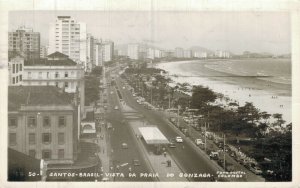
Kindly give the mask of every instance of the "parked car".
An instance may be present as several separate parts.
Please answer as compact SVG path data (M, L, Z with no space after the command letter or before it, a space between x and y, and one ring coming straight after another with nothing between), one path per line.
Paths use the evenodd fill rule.
M171 148L176 148L176 147L175 143L171 142L167 145Z
M183 143L183 141L182 137L178 136L175 138L175 139L177 143Z
M121 147L123 148L121 149L128 149L128 147L127 143L122 143Z
M119 109L118 106L115 106L114 109L117 110Z
M140 166L140 163L138 159L133 159L133 165L136 166Z
M257 175L261 175L262 174L262 170L257 166L252 166L254 167L250 167L250 170Z
M214 160L218 160L219 158L219 153L214 151L212 151L209 156L210 158L210 159Z
M199 139L195 139L196 146L197 144L198 146L204 143L203 142L199 137Z

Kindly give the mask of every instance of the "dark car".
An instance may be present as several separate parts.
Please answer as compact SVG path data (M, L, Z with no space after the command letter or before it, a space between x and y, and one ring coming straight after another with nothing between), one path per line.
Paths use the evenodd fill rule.
M171 148L176 148L176 144L172 142L171 142L167 145Z

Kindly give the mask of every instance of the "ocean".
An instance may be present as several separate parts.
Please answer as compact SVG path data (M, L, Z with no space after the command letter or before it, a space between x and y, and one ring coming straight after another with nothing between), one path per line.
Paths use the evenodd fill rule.
M213 91L221 93L242 105L246 102L251 102L261 111L265 111L272 114L279 113L283 115L283 119L288 123L292 122L291 96L292 92L291 69L291 59L244 59L242 60L203 60L183 61L159 63L154 66L158 67L167 71L171 79L175 82L182 83L186 82L192 85L201 85L206 86L213 90Z

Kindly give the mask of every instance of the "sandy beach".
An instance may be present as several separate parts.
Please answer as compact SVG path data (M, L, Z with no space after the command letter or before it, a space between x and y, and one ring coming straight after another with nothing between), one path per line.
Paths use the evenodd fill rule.
M231 70L224 70L225 66L218 68L220 62L216 63L212 61L198 61L192 61L170 62L156 64L156 67L167 71L174 82L183 83L187 82L192 85L201 85L206 86L213 90L213 91L221 93L242 105L246 102L252 102L261 111L265 111L272 114L279 113L283 115L283 119L288 123L290 123L292 119L291 96L291 84L288 84L288 80L284 83L283 79L277 79L275 74L273 81L270 81L270 78L264 79L252 77L243 77L246 73L246 76L256 76L252 74L240 71L238 73L240 74L233 74L235 70L229 66ZM262 72L265 71L261 69L258 71Z

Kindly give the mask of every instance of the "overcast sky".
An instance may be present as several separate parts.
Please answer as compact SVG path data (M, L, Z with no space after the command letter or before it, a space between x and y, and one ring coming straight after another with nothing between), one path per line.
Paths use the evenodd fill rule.
M42 45L48 45L48 31L50 22L55 22L56 16L65 15L71 16L79 22L85 22L87 25L87 31L96 37L104 39L110 39L114 41L116 45L129 43L142 42L146 42L165 49L173 49L176 47L188 48L194 46L199 46L214 50L227 50L239 54L246 50L256 52L269 52L277 54L281 54L290 53L291 47L291 39L290 16L288 13L270 12L261 12L259 13L249 12L186 12L182 11L178 12L166 11L156 12L138 11L135 12L119 11L12 11L9 15L9 31L12 31L22 25L33 28L36 31L41 33L41 41Z

